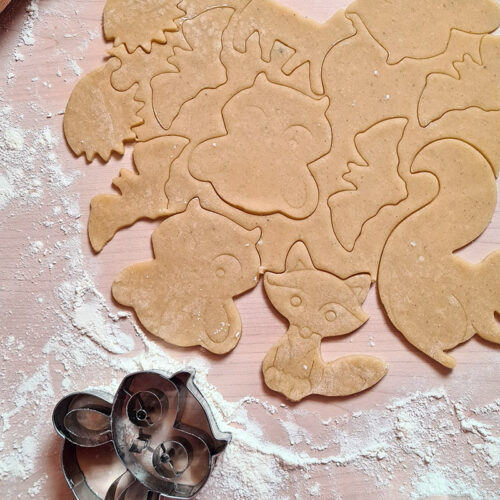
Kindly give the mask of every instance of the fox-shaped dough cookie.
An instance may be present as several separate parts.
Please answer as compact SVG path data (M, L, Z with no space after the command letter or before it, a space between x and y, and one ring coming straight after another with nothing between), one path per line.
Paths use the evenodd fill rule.
M268 353L263 362L262 368L266 384L272 389L282 393L293 401L297 401L312 393L328 396L345 396L365 390L379 381L388 372L385 363L377 358L364 355L349 355L327 363L322 359L320 348L322 338L347 334L365 323L369 317L361 308L371 283L369 275L359 274L343 280L329 273L316 269L304 243L296 242L287 256L285 273L276 274L268 272L265 276L265 290L274 307L289 320L290 326L286 334Z
M500 344L500 328L494 313L500 311L500 251L494 252L477 264L470 263L452 253L478 237L489 223L496 207L496 188L493 168L480 152L465 142L453 139L447 139L432 143L424 148L415 159L411 169L413 173L425 172L436 177L437 194L432 202L406 219L396 228L388 240L382 256L378 278L379 294L391 321L413 345L446 367L453 368L456 363L454 358L445 352L468 340L476 333L486 340Z

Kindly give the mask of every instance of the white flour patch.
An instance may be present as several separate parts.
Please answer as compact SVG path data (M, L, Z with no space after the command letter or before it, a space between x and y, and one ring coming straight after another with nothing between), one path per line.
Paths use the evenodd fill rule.
M5 147L10 150L15 150L19 151L23 148L24 144L24 135L22 129L11 127L5 129L4 138Z
M68 326L73 326L76 330L90 338L101 347L113 354L122 354L131 351L134 347L134 340L122 332L118 323L109 321L109 310L102 295L96 290L88 274L83 271L83 277L77 281L68 281L63 283L58 287L57 292Z
M286 431L288 435L291 446L301 443L305 440L310 440L310 433L305 429L299 426L295 423L290 421L285 421L281 420L280 422L283 427Z
M35 38L33 30L35 23L39 17L39 0L30 0L30 3L27 5L26 10L27 14L25 22L21 31L20 37L23 44L27 46L33 46L35 43Z
M14 189L5 175L0 174L0 210L4 208L15 195Z
M68 61L68 65L69 69L71 69L76 76L80 76L82 74L82 70L75 59L71 59Z

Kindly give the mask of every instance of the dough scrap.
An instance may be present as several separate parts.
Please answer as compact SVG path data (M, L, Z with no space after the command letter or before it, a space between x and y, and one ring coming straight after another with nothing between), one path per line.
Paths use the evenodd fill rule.
M84 153L89 162L93 160L97 153L104 161L108 161L113 151L123 155L125 142L135 141L136 135L131 128L142 123L142 119L136 115L142 104L134 100L135 89L132 88L125 92L118 92L110 84L111 73L120 66L120 61L116 58L111 58L104 66L84 76L77 84L73 90L67 105L64 118L64 132L67 142L77 157Z
M133 158L138 174L126 169L120 169L120 176L114 179L113 183L119 190L121 194L105 194L94 197L91 201L91 211L89 219L88 232L91 245L96 251L100 251L119 229L131 225L140 218L156 219L168 214L167 208L168 202L164 191L164 187L169 178L171 165L181 154L188 141L184 138L172 136L166 136L139 144L134 148Z
M435 56L445 51L449 38L452 29L475 34L491 33L500 25L500 7L495 0L438 0L382 0L378 1L368 0L356 0L347 8L347 13L355 13L359 15L372 35L388 52L387 63L394 64L405 58L417 58L422 59Z
M459 78L443 74L432 74L428 76L427 83L419 102L419 118L422 126L426 126L431 122L443 116L447 111L475 107L487 111L500 110L500 87L499 83L500 67L500 36L485 36L481 42L481 61L478 65L470 56L466 55L462 62L455 63Z
M409 119L410 123L419 121L417 111L419 98L425 88L427 75L434 73L447 73L454 70L452 63L470 53L475 59L479 59L481 36L453 31L446 51L434 57L426 59L406 59L396 65L390 65L386 63L387 53L373 38L358 16L352 15L352 21L357 31L357 35L340 43L331 50L324 61L323 70L323 80L326 94L331 102L327 115L332 126L334 137L331 155L324 158L318 166L318 170L324 165L325 177L319 182L329 186L333 193L337 190L349 189L349 185L335 177L331 178L334 172L340 177L348 170L338 171L330 167L333 158L339 158L346 165L350 162L358 163L363 161L354 146L353 138L359 133L384 120L400 117Z
M190 19L198 16L204 12L215 7L229 7L235 10L241 10L248 2L248 0L224 0L222 3L217 0L182 0L178 5L179 8L185 11L185 18Z
M164 129L168 130L182 105L194 97L204 88L214 88L222 84L226 79L226 70L220 59L220 55L222 48L222 33L228 23L233 10L224 8L225 9L212 9L191 20L186 21L181 27L185 38L190 47L187 51L180 48L174 48L174 54L168 61L180 70L176 73L164 73L152 78L151 85L153 92L153 105L157 118Z
M250 0L243 10L235 15L232 25L229 29L233 36L233 45L239 52L245 52L247 40L254 32L258 32L263 61L269 61L274 44L278 41L293 49L295 53L283 64L283 71L288 74L292 72L298 67L306 63L310 66L311 87L315 93L322 94L321 67L326 54L331 48L341 41L353 35L355 31L348 19L344 15L344 10L339 10L328 20L322 24L302 16L296 12L279 4L274 0Z
M133 265L123 270L114 281L112 289L113 296L120 304L134 308L140 321L147 330L168 342L181 346L192 346L199 345L217 354L227 353L237 345L241 336L241 320L232 298L252 288L257 285L260 260L255 246L260 236L260 230L247 231L224 217L203 209L197 200L193 200L185 212L167 219L153 232L152 241L155 260Z
M150 52L152 42L166 43L165 31L178 31L178 25L174 22L184 15L184 11L176 7L180 0L143 0L139 2L135 0L107 0L103 11L103 26L106 39L114 41L114 46L124 43L130 53L134 52L138 47L142 47L146 52Z
M151 79L158 74L169 72L179 72L178 68L169 62L169 58L174 55L174 48L178 47L189 51L189 46L185 40L181 31L171 33L167 31L166 36L167 43L163 44L153 42L149 53L140 48L131 54L126 49L123 44L110 50L110 55L117 57L121 62L121 66L111 74L111 83L116 90L125 91L135 84L138 85L135 96L136 100L144 104L137 114L144 122L134 128L138 141L146 141L166 134L156 117L152 104L152 96Z
M478 264L470 264L452 253L477 237L487 226L496 202L495 177L500 167L498 37L486 35L500 23L500 10L493 0L359 0L321 25L271 0L189 0L162 3L169 8L159 17L155 0L145 0L152 10L123 10L112 15L115 45L107 65L82 79L73 92L65 119L65 134L71 147L91 160L97 153L106 160L113 150L123 151L123 141L135 140L134 162L138 172L123 169L114 181L121 193L95 196L90 204L89 235L93 248L99 252L117 231L141 218L164 219L153 234L154 260L125 268L112 286L117 301L134 308L145 329L175 345L200 345L215 353L229 352L238 342L242 324L232 298L256 285L259 274L265 274L265 289L276 308L290 321L288 332L269 352L262 365L267 386L296 401L310 394L344 395L365 390L383 377L387 366L375 357L355 355L328 362L321 360L321 338L352 332L368 319L361 307L370 282L378 281L381 299L392 322L416 347L447 367L455 364L447 351L476 333L489 341L500 343L495 316L500 300L500 254L496 251ZM295 283L294 295L306 298L307 308L298 316L288 290L276 283ZM326 296L333 306L321 315Z
M378 382L387 372L387 365L380 359L364 355L345 356L330 362L323 361L320 349L321 338L343 335L352 332L366 322L368 317L361 307L371 283L369 275L357 275L345 280L315 268L305 245L298 241L291 249L287 257L285 272L280 274L266 273L264 280L266 292L273 305L291 323L287 333L267 354L262 365L265 382L271 389L280 392L293 401L297 401L311 394L319 394L327 396L345 396L362 391Z

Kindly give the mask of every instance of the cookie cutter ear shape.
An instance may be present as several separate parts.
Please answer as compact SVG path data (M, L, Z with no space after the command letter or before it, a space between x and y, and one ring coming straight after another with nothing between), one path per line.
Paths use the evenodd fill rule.
M75 497L80 500L98 500L99 498L90 487L78 462L77 447L97 447L112 441L111 425L112 398L108 394L97 392L82 392L71 394L62 399L56 406L53 412L53 424L59 435L65 439L61 455L62 468L66 480Z
M208 403L194 383L194 371L178 372L170 378L160 372L146 371L125 376L113 400L108 394L85 392L71 394L60 401L54 409L53 422L56 430L65 440L61 458L64 475L75 497L79 500L97 500L101 498L92 490L78 461L77 447L97 447L112 442L117 456L127 470L109 486L104 500L155 500L161 497L181 499L192 498L205 484L218 458L225 449L231 438L231 434L219 431Z

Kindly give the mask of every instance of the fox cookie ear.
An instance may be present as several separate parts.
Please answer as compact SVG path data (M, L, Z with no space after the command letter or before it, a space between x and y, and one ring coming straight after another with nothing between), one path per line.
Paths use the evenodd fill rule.
M289 251L286 260L286 271L289 272L305 270L314 270L315 268L308 251L304 243L300 241L294 244Z
M355 295L361 305L365 300L371 285L371 278L369 274L359 274L350 277L344 280L345 284L349 286L349 287Z

